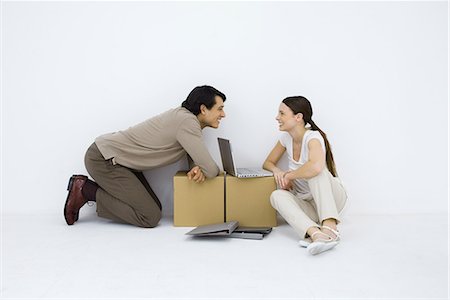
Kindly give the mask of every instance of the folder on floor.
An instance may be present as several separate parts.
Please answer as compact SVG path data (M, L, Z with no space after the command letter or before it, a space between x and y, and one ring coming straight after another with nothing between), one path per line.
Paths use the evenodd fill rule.
M189 235L206 237L204 236L218 236L235 238L250 239L260 240L264 238L264 236L271 232L272 228L270 227L238 227L239 223L236 221L231 221L229 222L199 226L185 234Z
M186 235L201 236L229 236L238 226L238 222L236 221L232 221L228 222L215 224L212 224L199 226L192 230L185 234L188 234Z

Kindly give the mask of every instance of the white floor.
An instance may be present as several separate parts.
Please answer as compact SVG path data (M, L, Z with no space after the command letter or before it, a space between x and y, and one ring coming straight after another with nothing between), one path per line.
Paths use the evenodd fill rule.
M346 298L368 299L405 298L448 299L449 264L448 255L448 218L446 214L438 215L346 216L341 228L343 240L335 249L317 256L309 256L305 249L297 246L297 237L288 225L284 222L263 240L219 239L193 239L183 234L191 228L174 228L170 218L165 218L156 229L143 229L115 223L96 217L94 208L84 208L79 220L74 226L66 226L62 215L42 215L38 216L10 215L2 216L1 298L73 298L87 299L100 298L270 298L280 299L287 298Z

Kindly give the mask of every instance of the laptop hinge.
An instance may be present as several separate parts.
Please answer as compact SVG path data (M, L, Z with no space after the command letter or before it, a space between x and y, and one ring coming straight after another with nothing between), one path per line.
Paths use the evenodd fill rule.
M226 178L227 174L225 170L224 173L224 222L227 222L226 213L227 209L226 202L227 197L226 196Z

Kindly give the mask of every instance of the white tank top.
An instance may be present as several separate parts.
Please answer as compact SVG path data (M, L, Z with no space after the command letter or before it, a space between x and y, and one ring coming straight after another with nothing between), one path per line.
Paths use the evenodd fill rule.
M304 135L301 146L301 150L300 157L298 161L294 160L293 155L293 139L287 132L283 132L280 137L279 140L282 146L286 148L287 153L289 162L289 170L295 170L299 168L306 163L309 159L309 154L308 143L313 139L317 139L320 143L324 152L325 157L326 150L325 143L323 138L319 131L307 130ZM293 182L294 190L299 194L305 195L310 193L310 190L306 180L304 179L295 179Z

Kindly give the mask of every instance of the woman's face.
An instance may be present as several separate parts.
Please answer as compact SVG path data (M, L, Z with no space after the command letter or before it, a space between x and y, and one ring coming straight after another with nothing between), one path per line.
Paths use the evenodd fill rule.
M290 130L299 124L298 119L298 115L297 113L297 117L290 108L282 102L279 107L279 110L276 119L278 121L279 125L279 130L282 131L288 131Z

